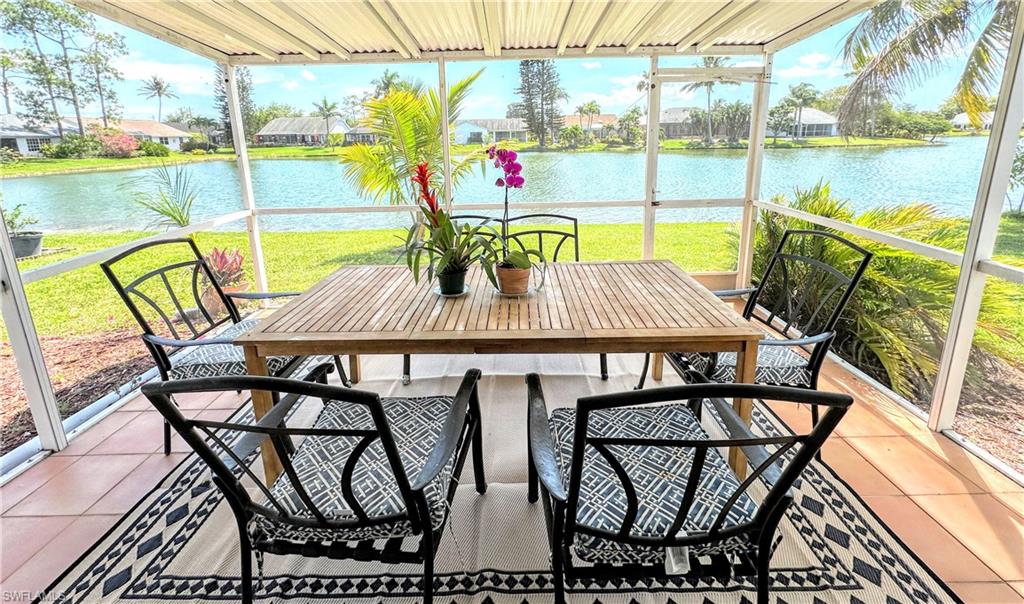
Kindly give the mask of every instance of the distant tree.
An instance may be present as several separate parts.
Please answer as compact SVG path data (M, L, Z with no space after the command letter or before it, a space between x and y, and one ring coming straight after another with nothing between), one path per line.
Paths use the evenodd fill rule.
M579 124L574 124L570 126L562 128L559 134L559 144L567 148L574 149L587 145L587 135Z
M794 112L795 128L795 137L799 138L801 133L802 121L802 112L805 107L809 107L817 100L820 95L819 91L811 84L803 82L795 85L790 86L787 98Z
M355 126L365 114L365 103L372 98L371 94L366 93L360 96L353 94L345 96L340 103L339 114L348 126Z
M951 119L961 113L966 113L965 109L956 95L951 95L944 100L937 110L944 118ZM995 96L988 96L985 102L986 111L994 111L998 98Z
M1024 188L1024 140L1017 143L1016 153L1011 168L1009 189L1006 194L1007 203L1011 214L1020 217L1024 216L1024 193L1015 202L1010 193Z
M88 82L89 93L99 100L102 123L105 128L110 126L110 122L120 114L116 91L114 85L124 78L113 64L114 60L127 54L127 48L123 36L117 33L110 34L94 30L92 34L92 39L81 60L82 79Z
M561 127L561 115L558 109L558 103L567 97L560 85L558 72L554 61L550 59L541 60L524 60L519 63L520 84L516 91L520 98L519 104L528 129L537 140L541 147L545 147L547 143Z
M168 122L189 124L196 116L196 115L190 106L182 106L169 113L167 117Z
M197 129L203 136L206 141L209 141L212 133L216 130L218 123L217 121L211 118L203 116L192 116L185 122L189 127Z
M742 136L749 133L750 125L751 108L750 104L738 101L729 104L720 100L716 103L715 112L718 116L718 120L722 128L729 143L738 143Z
M155 74L149 79L145 81L139 91L140 95L147 99L157 98L158 102L158 106L157 121L160 122L162 115L162 101L164 98L173 99L178 97L172 90L170 84Z
M12 74L17 66L15 55L9 51L4 49L0 51L0 90L2 93L5 109L5 113L9 114L13 113L11 102L11 97L14 87L12 80Z
M592 100L583 105L584 112L588 117L588 133L592 133L592 126L594 117L600 115L601 109L598 103Z
M331 120L340 116L338 110L338 103L329 101L325 96L322 100L314 103L314 109L311 113L312 116L323 118L325 121L325 134L323 144L325 147L333 143L330 136L331 130Z
M372 98L382 98L387 95L390 91L397 89L410 91L417 88L417 84L411 81L403 79L399 74L388 69L385 69L381 76L371 81L374 86Z
M252 128L255 124L255 105L252 99L252 85L251 74L248 67L235 67L236 73L236 86L244 131L251 137L257 132ZM216 69L216 77L214 90L215 104L219 114L223 131L227 141L233 142L233 134L230 119L227 95L226 74L221 64L218 63Z
M712 111L712 95L714 87L720 84L737 85L739 82L723 81L719 78L709 78L704 80L693 82L684 86L683 90L689 92L697 92L703 90L706 94L706 119L705 142L710 145L713 140ZM701 61L701 67L708 69L718 69L727 66L729 61L726 57L714 56L704 56Z
M257 133L273 119L285 117L303 117L303 111L290 105L277 102L266 105L256 107L251 118L251 125L252 129L251 134L255 135Z
M640 121L643 113L639 107L632 107L620 116L618 122L619 131L620 135L627 144L638 145L642 143L645 139L643 127L642 128Z
M824 91L813 102L811 106L824 112L835 115L839 108L846 93L847 85L841 85Z
M779 133L791 133L795 124L791 107L784 103L780 103L773 107L769 110L767 118L767 128L773 133L773 144L777 143Z

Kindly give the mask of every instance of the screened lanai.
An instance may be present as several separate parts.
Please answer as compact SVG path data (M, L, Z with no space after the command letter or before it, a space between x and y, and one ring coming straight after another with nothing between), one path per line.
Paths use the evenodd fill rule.
M670 224L693 210L715 208L736 217L735 270L687 272L700 287L715 291L748 288L764 268L754 244L766 220L778 220L851 238L882 257L892 251L929 260L957 274L926 405L914 405L840 355L828 353L817 389L847 393L856 401L795 493L802 511L782 524L772 601L934 601L1016 602L1024 598L1024 489L1018 469L954 430L985 296L992 283L1024 285L1024 269L997 258L996 244L1024 112L1024 26L1010 37L970 221L958 250L921 242L914 234L875 229L775 203L761 192L775 54L876 5L858 1L474 1L128 1L72 0L73 5L223 65L242 209L137 241L20 271L8 235L1 239L3 316L37 436L4 458L7 535L30 535L36 525L47 542L16 559L5 593L55 594L76 601L176 598L191 601L242 598L233 529L228 505L204 491L199 461L177 436L168 457L159 454L160 419L136 387L159 377L153 369L78 417L64 418L58 408L25 286L115 259L135 246L244 223L255 292L271 292L261 225L284 218L311 223L386 214L404 222L417 205L340 203L326 207L260 206L255 193L248 149L254 133L246 132L238 97L237 66L434 64L441 114L440 197L454 213L495 215L503 210L500 195L460 202L453 174L456 120L448 115L449 72L460 63L536 59L635 58L645 63L643 197L634 199L530 200L527 190L512 206L514 212L571 214L623 208L636 214L641 233L635 261L657 263ZM382 396L426 396L457 388L467 368L480 366L484 440L495 444L482 457L469 460L451 502L437 560L436 594L441 601L553 601L542 506L524 507L534 451L526 452L527 391L523 374L540 373L551 407L573 405L579 396L626 392L650 370L646 389L682 383L662 351L643 343L622 344L597 366L602 343L592 342L572 355L545 355L524 345L521 355L502 355L515 341L460 347L446 340L389 349L378 355L356 337L332 353L350 356L337 370ZM681 194L659 143L664 90L707 80L738 83L750 93L751 114L743 169L725 189L737 195L706 198ZM257 600L421 601L417 566L390 561L383 572L372 564L268 557L258 572ZM753 601L754 579L696 577L604 582L600 574L566 585L570 601ZM751 404L736 396L737 416L768 436L811 427L810 405ZM177 403L188 415L223 422L237 410L273 408L270 397L227 392L185 393ZM665 307L665 290L642 289L650 277L637 277L631 312L651 319ZM62 508L58 500L74 501L91 480L63 472L90 467L101 484L107 463L132 465L104 488ZM481 465L487 468L490 490L475 501L471 475ZM706 69L688 60L708 56L743 58L726 67ZM402 353L413 353L412 384L399 380ZM63 575L34 569L47 556L69 571ZM271 480L272 465L264 451L254 478ZM384 315L396 305L386 296L366 302ZM258 317L274 316L280 307L251 305ZM121 543L131 543L133 553L114 562ZM67 546L56 535L67 528L77 541ZM252 356L270 344L253 335ZM191 520L175 541L177 517ZM145 452L145 461L110 457ZM767 330L786 331L781 323L768 321Z

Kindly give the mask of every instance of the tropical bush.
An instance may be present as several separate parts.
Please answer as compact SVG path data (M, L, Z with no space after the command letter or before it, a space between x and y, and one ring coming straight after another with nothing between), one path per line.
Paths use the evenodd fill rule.
M44 157L52 159L85 158L99 155L102 149L102 145L97 137L88 135L67 134L61 141L55 144L45 144L40 146L40 152Z
M202 149L194 149L191 151L191 155L196 156L201 156L206 155L209 153L208 152Z
M14 149L7 147L0 147L0 165L14 165L19 163L23 157L21 153Z
M909 252L837 232L872 251L874 257L838 325L833 351L897 392L913 400L925 400L929 397L948 323L957 281L958 267ZM947 249L962 248L963 228L961 222L941 215L934 206L920 203L880 207L858 214L854 213L846 202L833 196L827 182L805 190L797 189L792 199L779 195L773 202L820 216L900 236ZM762 274L786 229L829 229L763 209L755 238L754 275ZM990 354L996 350L985 343L1009 336L998 320L1015 314L1012 298L998 289L987 292L983 312L978 324L979 332L993 337L975 339L981 354ZM829 246L823 250L823 261L838 268L857 262L853 254L839 246ZM976 380L978 376L969 374L968 379Z
M180 149L184 152L190 153L196 150L201 150L208 153L215 153L218 147L209 141L196 138L192 138L182 142Z
M24 213L23 208L25 204L18 204L8 210L4 211L3 220L10 235L16 235L25 231L27 227L37 224L38 220Z
M583 130L579 124L574 125L562 128L559 133L559 142L564 148L575 149L588 144L587 135Z
M224 287L236 286L243 282L245 275L243 254L237 249L231 250L214 248L204 257L218 284Z
M155 157L167 157L170 155L170 151L167 146L157 142L151 141L140 141L139 149L143 155Z
M100 132L96 137L100 144L100 154L106 157L125 158L131 157L134 152L139 148L139 141L130 135L120 132Z
M121 184L121 188L131 190L135 203L155 215L152 225L170 228L188 226L191 222L191 209L198 196L198 192L191 178L191 174L185 166L174 164L172 169L165 165L149 170L142 175L128 178Z

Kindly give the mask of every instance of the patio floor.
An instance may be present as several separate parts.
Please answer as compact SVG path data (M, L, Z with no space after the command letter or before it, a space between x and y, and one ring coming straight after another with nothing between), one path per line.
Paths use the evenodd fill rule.
M836 364L826 362L821 388L852 393L858 401L824 449L824 459L844 478L896 534L968 603L1024 603L1024 489L948 439L930 432L924 423ZM41 591L80 556L185 456L183 442L176 442L172 456L161 455L161 419L144 398L138 396L75 438L67 449L49 457L0 488L1 579L4 599ZM188 414L218 420L229 416L241 401L234 393L178 398ZM636 355L611 355L612 382L629 383L640 362ZM400 357L377 358L364 378L398 379ZM514 374L522 363L468 357L448 360L449 364L495 368ZM801 426L811 421L808 409L773 407L790 425ZM580 357L579 366L596 374L597 356ZM414 378L432 375L416 357L413 368ZM676 377L667 375L664 384L675 383Z

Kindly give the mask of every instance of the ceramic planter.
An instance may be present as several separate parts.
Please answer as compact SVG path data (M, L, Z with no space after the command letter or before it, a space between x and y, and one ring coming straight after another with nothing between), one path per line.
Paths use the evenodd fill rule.
M34 231L25 231L12 234L10 238L14 252L15 258L21 258L39 255L42 251L42 245L43 233Z
M498 266L496 269L496 278L498 282L501 293L509 295L522 295L527 293L529 286L529 282L531 269L515 268L509 268Z
M467 273L466 269L458 272L446 273L438 274L437 279L441 295L448 296L458 295L463 293L465 288L465 278Z

